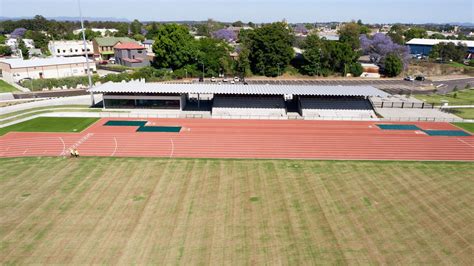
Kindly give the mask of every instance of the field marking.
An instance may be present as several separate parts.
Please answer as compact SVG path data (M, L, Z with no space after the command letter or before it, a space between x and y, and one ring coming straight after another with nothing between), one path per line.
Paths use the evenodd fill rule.
M169 158L172 158L174 154L174 143L173 139L170 138L171 146L172 150L171 148L171 152Z
M117 142L116 137L114 137L115 147L113 153L111 155L112 158L114 156L116 152L118 147L118 143Z
M461 139L458 138L456 139L463 143L473 148L474 148L474 146L469 143L468 143Z
M59 156L65 156L66 154L66 146L64 141L62 137L59 137L60 141L62 142L63 148L62 153L59 154Z
M26 153L28 150L29 149L25 149L23 153L23 155L26 154Z

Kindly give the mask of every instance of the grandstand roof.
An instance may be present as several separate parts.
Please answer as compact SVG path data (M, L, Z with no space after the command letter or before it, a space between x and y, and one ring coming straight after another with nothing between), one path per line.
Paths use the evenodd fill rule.
M245 95L289 95L314 96L377 96L386 97L390 95L382 91L371 86L326 86L304 85L254 85L232 84L219 85L217 84L189 84L167 83L146 83L134 81L127 83L115 83L109 82L88 90L94 93L150 93L163 94L176 93L181 94L185 93L198 94L222 94Z

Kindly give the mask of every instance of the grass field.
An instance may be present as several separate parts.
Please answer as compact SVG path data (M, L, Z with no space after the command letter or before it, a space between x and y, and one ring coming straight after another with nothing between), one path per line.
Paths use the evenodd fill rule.
M474 133L474 123L452 123L455 125L468 131L472 133Z
M474 108L461 108L459 109L450 109L449 112L455 115L465 119L474 119Z
M0 129L0 136L12 131L21 132L80 132L98 120L98 118L89 118L67 117L39 117L33 119L9 126Z
M19 91L17 89L3 80L0 80L0 93L11 92Z
M0 264L161 264L238 265L285 264L297 265L322 264L396 264L403 265L428 264L469 265L473 260L474 230L473 226L474 178L474 163L289 161L285 160L186 160L119 158L15 158L0 160L1 169L0 186Z
M456 92L449 93L445 95L436 94L428 95L415 95L415 97L428 103L441 104L444 102L442 101L448 101L450 106L451 105L473 105L474 103L474 89L469 89L459 88L460 90ZM456 94L456 97L454 97L454 94Z

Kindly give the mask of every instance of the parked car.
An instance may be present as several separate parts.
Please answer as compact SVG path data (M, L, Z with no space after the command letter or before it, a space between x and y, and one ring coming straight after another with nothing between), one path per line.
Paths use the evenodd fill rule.
M234 77L234 82L239 82L240 80L240 78L238 77Z
M420 75L419 75L417 76L416 76L415 80L418 81L425 81L425 77Z
M415 78L411 76L407 76L403 79L406 81L414 81L415 79Z
M204 78L203 77L199 77L199 82L204 82Z
M215 77L211 77L210 81L211 79L211 82L216 82L217 81Z
M222 81L222 82L226 83L224 82L228 82L228 79L227 78L223 78Z
M233 80L230 81L231 84L235 84L235 81Z

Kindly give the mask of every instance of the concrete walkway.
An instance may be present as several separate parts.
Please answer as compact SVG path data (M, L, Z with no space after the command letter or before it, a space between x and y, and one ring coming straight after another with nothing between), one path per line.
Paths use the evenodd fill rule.
M91 105L91 97L88 95L84 95L82 96L78 96L58 98L47 99L42 101L32 102L10 106L0 108L0 114L7 114L13 112L25 110L34 108L43 107L55 106L64 105ZM95 101L97 102L102 100L102 95L95 95Z

